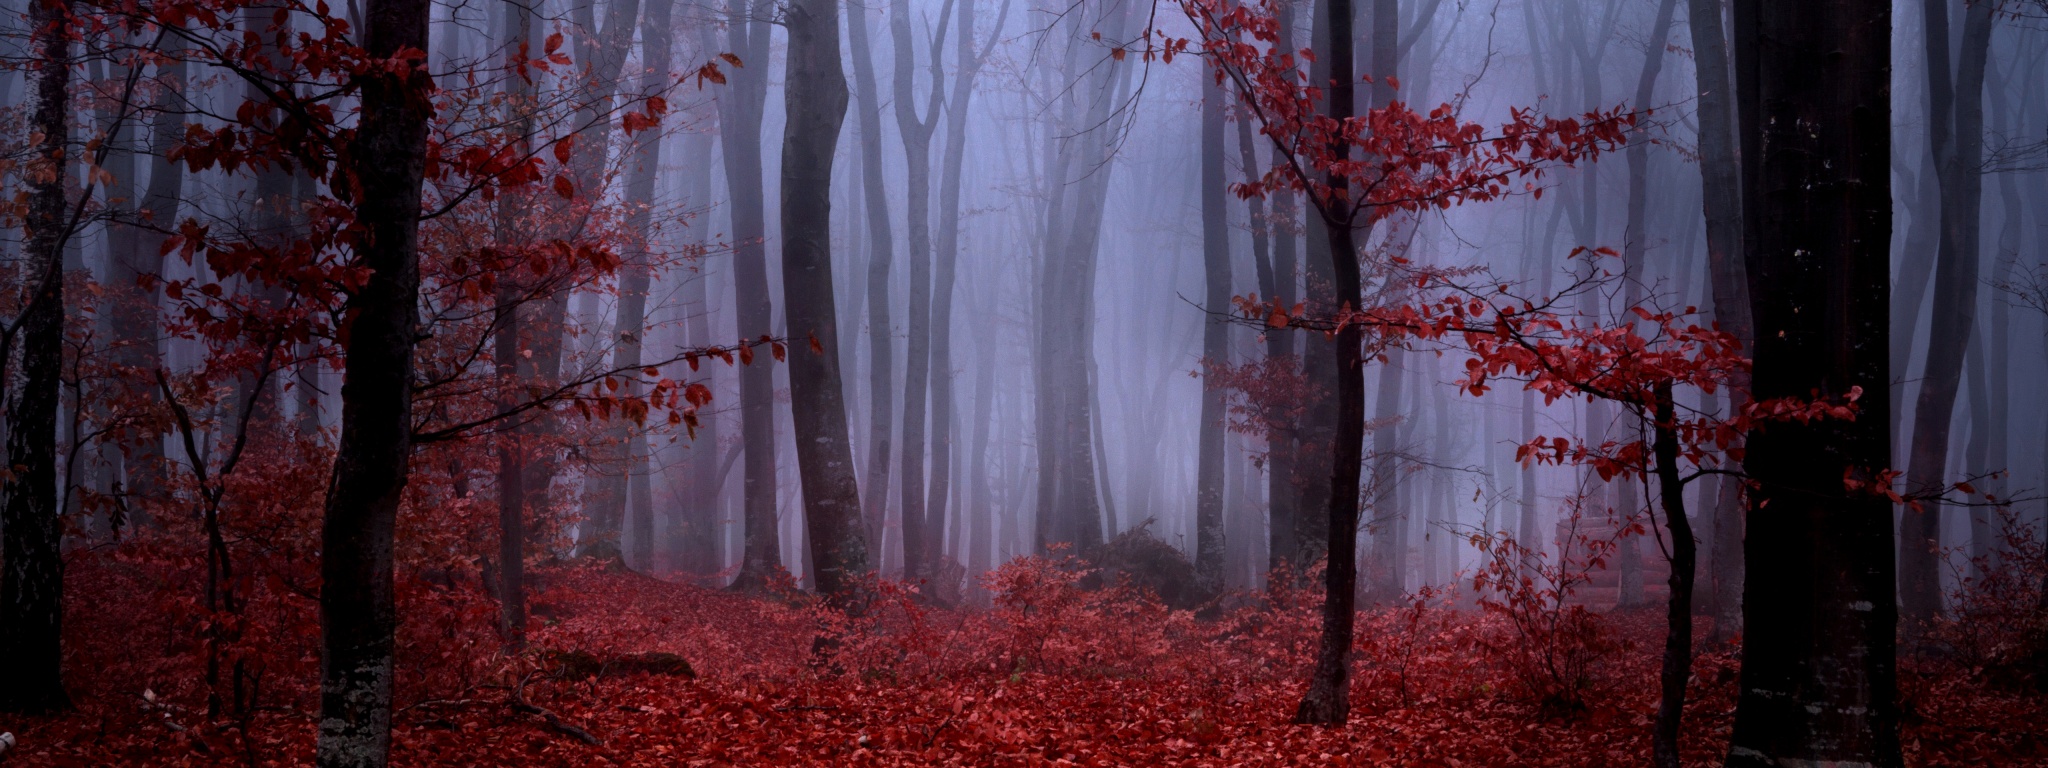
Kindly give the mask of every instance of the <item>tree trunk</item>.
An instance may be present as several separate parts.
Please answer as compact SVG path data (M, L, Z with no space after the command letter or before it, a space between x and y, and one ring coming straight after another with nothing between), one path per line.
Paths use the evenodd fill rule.
M60 1L29 3L30 36L41 74L37 77L30 126L42 136L31 162L49 165L46 174L31 174L23 226L29 279L10 337L0 337L0 373L5 373L7 459L14 470L0 486L0 566L0 670L0 712L34 714L70 707L61 677L64 568L57 482L57 419L61 396L64 331L63 254L75 233L65 187L71 166L65 157L70 129L67 99L72 77L70 3ZM7 347L20 346L19 373L4 370L14 363Z
M727 50L741 56L745 65L734 72L717 102L734 237L734 290L739 335L750 342L770 333L772 308L767 280L761 131L768 80L772 8L766 0L730 0ZM773 367L766 359L739 368L743 457L743 498L744 542L741 569L732 586L743 590L763 587L782 559L777 514L777 465L775 456Z
M1895 657L1896 608L1890 506L1881 493L1845 490L1845 480L1875 483L1889 460L1887 413L1890 197L1889 4L1842 0L1796 4L1737 0L1735 37L1744 103L1756 105L1743 145L1760 149L1755 175L1745 174L1745 199L1755 203L1755 237L1744 246L1756 340L1753 397L1843 399L1859 387L1862 418L1765 425L1748 435L1745 468L1754 485L1747 531L1741 690L1727 765L1739 767L1818 763L1900 766Z
M1338 414L1331 450L1332 470L1328 508L1326 588L1317 656L1307 692L1297 708L1294 721L1305 724L1343 724L1348 718L1349 655L1355 622L1356 554L1360 476L1365 425L1362 344L1362 327L1348 323L1335 337L1336 366L1334 395ZM1361 273L1349 221L1326 221L1335 300L1362 307ZM1332 82L1354 82L1351 35L1330 33L1326 53ZM1351 88L1329 88L1325 115L1341 123L1354 117L1354 97ZM1351 0L1321 0L1326 10L1323 26L1331 31L1350 30L1352 17ZM1327 181L1333 199L1343 200L1348 180L1340 173L1329 173ZM1396 0L1374 0L1378 20L1383 21L1398 10ZM1344 157L1346 146L1332 147L1332 152Z
M652 280L652 214L663 132L658 126L634 135L635 154L626 189L628 228L632 233L635 253L621 265L613 368L630 372L622 389L626 398L641 398L643 391L638 372L641 362L647 298ZM610 518L628 520L631 546L627 563L649 573L653 573L653 518L644 490L637 497L642 501L636 508L634 488L647 484L648 448L645 433L618 419L609 431L607 442L623 452L623 461L611 468L622 480L613 484L619 492L614 499L599 501L615 506ZM642 68L639 91L644 96L663 92L671 81L673 0L647 0L641 26Z
M1403 580L1400 565L1403 543L1398 533L1399 523L1404 511L1398 502L1400 434L1397 423L1401 416L1404 354L1398 348L1386 352L1387 361L1381 364L1374 413L1372 478L1370 489L1372 496L1371 517L1365 521L1365 529L1371 536L1371 555L1368 561L1364 601L1370 605L1391 606L1401 600Z
M983 59L974 49L975 0L958 0L953 32L956 36L956 69L950 97L946 102L947 143L943 151L939 203L939 223L930 325L931 363L932 464L927 509L931 519L937 520L947 512L947 495L952 486L954 399L951 323L959 247L961 183L967 139L968 112L975 80Z
M1644 263L1649 237L1647 226L1650 155L1646 127L1633 128L1626 154L1628 177L1623 254L1623 299L1625 307L1641 306L1644 294ZM1641 109L1655 102L1655 86L1662 69L1669 29L1675 12L1676 0L1661 0L1653 23L1633 101ZM1641 605L1646 600L1643 567L1642 540L1623 540L1616 558L1620 579L1619 606ZM1641 505L1634 484L1622 484L1616 489L1622 502L1619 506L1626 519L1635 515Z
M1203 348L1204 367L1196 475L1196 591L1203 597L1220 594L1224 586L1225 549L1223 521L1225 485L1225 408L1223 387L1208 373L1215 367L1230 364L1228 344L1231 286L1231 264L1224 162L1224 93L1219 83L1205 72L1202 77L1200 184L1205 285Z
M905 581L914 582L933 574L942 533L942 518L927 508L926 461L927 399L931 377L932 267L930 168L930 141L937 124L945 90L939 56L941 37L930 45L930 82L923 117L919 117L915 90L916 50L911 34L910 10L907 0L892 0L889 25L895 50L894 107L900 137L905 150L908 193L906 205L909 254L908 340L904 390L901 472ZM934 34L943 35L950 20L942 15Z
M355 256L369 274L362 288L349 298L342 392L342 426L331 482L327 493L321 543L323 584L320 599L324 648L317 761L322 768L380 768L387 762L390 738L395 613L393 579L395 521L409 473L414 346L418 337L417 306L420 277L417 238L430 103L422 96L432 85L422 61L362 76L360 123L348 152L355 220L367 228ZM424 0L369 0L363 40L370 57L395 58L405 49L426 50L431 5Z
M796 346L788 357L793 421L812 567L809 572L817 590L842 607L869 567L861 522L861 500L851 452L838 355L840 351L831 260L831 175L835 148L849 99L840 61L837 0L798 0L789 7L786 20L790 36L786 69L785 113L789 116L783 145L781 190L784 304L789 337Z
M721 518L719 507L723 480L730 467L719 448L718 419L703 420L687 454L686 489L678 503L670 508L670 567L692 575L702 576L722 570L719 545ZM694 274L684 273L680 294L684 344L699 348L714 345L709 321L709 274L702 267ZM714 184L711 173L714 138L710 133L691 133L684 138L682 153L685 167L690 169L687 184L689 205L703 217L712 202ZM689 227L692 248L706 246L708 225Z
M866 230L869 236L866 280L869 352L870 425L869 460L863 506L868 536L878 565L882 559L880 550L888 497L894 423L894 343L890 307L890 273L894 252L882 150L881 97L877 86L864 6L850 6L847 24L858 104L858 124Z
M1907 488L1914 493L1938 495L1947 489L1946 468L1955 401L1961 384L1966 351L1972 340L1977 304L1983 140L1983 88L1995 10L1984 0L1968 5L1958 68L1952 84L1948 79L1948 3L1930 0L1925 3L1931 101L1930 132L1941 190L1941 239L1935 274L1933 304L1923 372L1915 405ZM1908 622L1924 622L1940 612L1940 500L1932 497L1907 510L1902 521L1899 556L1901 606Z
M1677 416L1670 383L1664 382L1655 387L1653 442L1658 487L1671 549L1667 630L1660 674L1661 693L1653 743L1653 758L1658 768L1679 768L1683 709L1692 662L1692 605L1698 549L1684 503L1684 482L1679 464L1680 446L1676 430Z

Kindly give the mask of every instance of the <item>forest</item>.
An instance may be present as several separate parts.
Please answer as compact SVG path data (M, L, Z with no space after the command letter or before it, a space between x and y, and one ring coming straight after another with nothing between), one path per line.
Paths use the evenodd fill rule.
M2038 0L0 0L0 766L1620 766L1761 768L2048 765L2048 401L2025 394L2048 370L2048 6Z

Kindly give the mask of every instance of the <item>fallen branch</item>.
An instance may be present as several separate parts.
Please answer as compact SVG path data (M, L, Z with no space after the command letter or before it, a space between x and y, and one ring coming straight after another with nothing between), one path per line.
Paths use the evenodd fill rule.
M601 740L590 732L574 724L567 722L548 709L530 703L523 696L523 690L531 674L514 688L508 699L508 706L516 712L540 716L549 727L561 733L593 746L601 746Z

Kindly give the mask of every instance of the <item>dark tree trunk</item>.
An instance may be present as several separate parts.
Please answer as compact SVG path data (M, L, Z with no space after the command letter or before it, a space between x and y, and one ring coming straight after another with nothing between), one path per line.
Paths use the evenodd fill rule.
M1225 550L1223 520L1225 485L1225 408L1223 386L1210 379L1209 367L1229 365L1229 331L1231 266L1224 161L1224 93L1219 83L1203 73L1200 156L1203 263L1205 286L1203 347L1204 369L1196 474L1196 589L1203 596L1219 594L1224 586Z
M734 72L717 102L734 237L733 273L738 330L742 339L755 340L770 333L772 308L768 289L765 238L765 210L761 134L768 79L772 8L765 0L730 0L726 51L740 55L745 65ZM776 508L777 478L774 431L774 386L772 366L764 359L739 368L743 457L743 499L744 541L741 568L733 587L752 590L764 586L782 559Z
M796 346L788 357L793 418L814 584L820 592L842 605L869 567L861 520L861 502L851 451L841 379L833 277L831 267L830 193L834 151L849 99L840 60L837 0L798 0L789 7L786 20L789 32L785 109L788 118L782 156L781 194L785 314L789 337Z
M1306 724L1343 724L1348 718L1349 656L1355 622L1356 550L1364 427L1362 327L1349 323L1335 336L1335 395L1337 416L1331 450L1332 472L1327 510L1328 560L1318 651L1309 686L1293 720ZM1328 221L1329 204L1319 206L1324 214L1332 267L1332 290L1335 300L1362 307L1361 273L1349 220ZM1326 53L1332 82L1354 82L1351 35L1330 34ZM1354 98L1352 88L1329 88L1325 114L1340 123L1354 116ZM1322 25L1332 31L1351 29L1352 0L1322 0L1327 11ZM1348 180L1340 173L1330 173L1327 179L1333 200L1343 200ZM1389 9L1397 10L1396 0L1374 0L1380 21L1387 18ZM1345 146L1332 149L1343 157Z
M884 181L885 170L882 149L881 97L876 81L864 6L851 6L847 23L858 103L858 124L866 229L869 239L865 289L868 318L870 413L869 465L863 506L868 537L877 565L881 564L881 548L889 489L894 423L894 342L890 308L890 273L894 253L889 201Z
M1948 3L1931 0L1925 3L1931 101L1930 134L1941 193L1941 238L1935 273L1932 310L1924 367L1915 406L1907 488L1916 493L1938 494L1947 488L1946 472L1953 414L1977 310L1983 134L1983 90L1994 15L1993 3L1983 0L1968 4L1958 67L1952 82L1948 79ZM1941 612L1939 536L1941 502L1929 498L1916 509L1909 507L1902 519L1899 558L1901 606L1908 621L1926 621Z
M495 587L500 610L500 632L507 646L516 649L524 646L527 615L524 597L525 511L527 501L525 449L521 436L527 431L522 424L514 425L499 437L497 483L499 554ZM493 363L508 388L497 405L505 412L518 406L516 383L522 373L522 318L526 288L507 278L498 282L494 310L498 324L494 337ZM532 79L514 77L507 82L507 118L522 149L531 147L535 86ZM498 200L496 231L498 248L510 250L518 248L523 237L520 221L522 211L532 203L529 193L514 189L505 191ZM521 55L518 46L533 39L534 11L529 5L512 5L503 18L508 61Z
M1296 457L1299 482L1297 536L1303 568L1327 556L1329 509L1331 503L1332 453L1338 415L1333 384L1337 380L1335 341L1316 334L1303 334L1302 378L1307 387ZM1310 207L1305 215L1304 291L1309 312L1332 315L1337 309L1334 271L1327 223L1317 207ZM1329 0L1313 0L1311 46L1316 51L1328 51L1331 45ZM1318 56L1308 64L1312 82L1330 82L1331 64L1327 56Z
M0 370L6 382L7 461L14 469L0 487L0 612L0 699L0 712L41 713L70 707L61 677L64 568L57 482L57 417L61 399L65 300L63 290L64 251L76 232L65 189L71 166L65 159L70 126L67 100L72 78L70 3L59 0L30 2L30 35L41 73L36 80L30 124L42 137L32 160L54 166L28 181L28 206L23 221L26 263L21 310L5 337L0 337ZM5 370L14 364L10 347L19 347L19 372Z
M423 64L362 76L360 124L347 152L346 183L357 221L367 227L355 256L369 274L363 286L349 299L343 382L341 435L325 506L321 544L323 584L320 597L323 643L321 714L316 761L323 768L380 768L387 762L390 738L395 613L393 579L395 521L409 473L414 346L416 342L419 271L417 237L427 132L432 106L422 95L432 86ZM390 59L406 49L426 50L430 4L424 0L369 0L363 41L370 56Z
M1653 419L1655 470L1670 545L1671 567L1668 580L1670 590L1667 617L1667 632L1661 665L1660 681L1661 693L1653 743L1653 757L1658 768L1680 768L1680 741L1683 710L1692 661L1692 605L1697 563L1697 545L1684 502L1684 481L1681 475L1679 441L1676 430L1677 414L1669 382L1656 386Z
M1890 210L1889 4L1846 0L1800 3L1737 2L1735 39L1744 103L1757 105L1743 145L1760 149L1756 175L1745 174L1745 199L1754 203L1755 238L1744 246L1756 340L1753 397L1843 399L1860 386L1860 419L1767 424L1748 435L1745 468L1754 485L1747 534L1741 691L1727 764L1738 767L1817 763L1900 766L1895 656L1896 607L1890 505L1878 492L1845 490L1845 480L1874 483L1889 460L1887 405Z

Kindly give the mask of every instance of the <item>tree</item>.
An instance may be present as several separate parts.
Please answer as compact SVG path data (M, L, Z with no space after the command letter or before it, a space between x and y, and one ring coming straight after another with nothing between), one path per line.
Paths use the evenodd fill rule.
M433 87L424 62L431 5L425 0L368 0L363 31L363 55L395 64L360 76L360 119L339 171L345 175L336 189L351 202L355 219L365 227L354 256L367 274L361 286L347 297L340 441L325 503L321 542L322 685L317 761L322 768L381 768L389 758L395 615L393 577L395 520L409 474L412 447L413 351L418 338L419 250L418 235L431 105L423 96Z
M894 421L894 346L890 307L890 272L894 254L889 202L884 179L881 113L882 99L876 81L865 8L856 5L847 15L856 94L859 100L857 124L860 145L863 200L868 238L865 284L868 313L870 429L866 486L863 505L869 542L880 566L890 475Z
M1744 245L1755 339L1752 398L1841 398L1860 387L1863 413L1887 413L1890 199L1889 4L1842 0L1790 4L1737 0L1734 17L1741 104L1757 106L1742 145L1760 149L1755 175L1744 175L1745 199L1755 202L1755 238ZM1761 425L1747 437L1744 465L1751 482L1746 540L1741 690L1728 760L1730 766L1772 766L1798 761L1899 766L1895 649L1896 607L1889 488L1890 435L1879 418Z
M942 9L927 52L930 80L921 118L915 89L917 48L912 38L908 0L892 0L889 25L895 53L894 108L898 133L905 151L908 195L906 202L909 263L908 341L904 384L901 474L901 500L905 580L913 582L933 575L943 528L942 518L928 510L925 472L927 425L947 418L946 414L928 413L927 398L931 376L932 273L930 144L946 94L941 62L944 39L950 24L950 4Z
M1921 382L1915 405L1907 484L1916 493L1944 487L1954 406L1961 384L1977 310L1980 252L1985 76L1996 11L1992 0L1975 0L1968 5L1955 74L1950 73L1949 3L1929 0L1923 4L1930 96L1930 140L1940 192L1940 242L1934 278L1932 315ZM1902 516L1899 557L1901 606L1907 619L1923 622L1940 612L1940 499L1930 498Z
M720 135L735 241L733 258L736 314L741 338L753 339L769 335L772 310L766 276L765 213L761 134L768 79L772 5L764 0L728 0L726 50L737 55L742 63L717 101ZM774 431L773 372L766 366L748 366L740 370L743 461L744 556L734 587L750 590L764 586L781 557L775 505L777 487ZM704 50L720 49L707 26L702 32Z
M1196 506L1197 554L1195 559L1198 595L1216 595L1223 590L1224 548L1223 511L1225 490L1224 391L1208 369L1228 364L1228 315L1232 280L1225 191L1224 116L1226 95L1218 81L1203 71L1200 154L1203 260L1205 282L1203 355L1206 362L1198 439Z
M1694 51L1700 127L1698 131L1709 280L1713 312L1720 327L1748 347L1753 340L1742 257L1743 236L1741 172L1735 131L1734 98L1721 0L1688 0L1688 23ZM1729 638L1740 618L1742 516L1739 481L1731 476L1720 483L1714 508L1701 512L1712 514L1712 598L1716 637ZM1746 379L1731 382L1731 398L1749 389ZM1730 402L1732 408L1741 408L1741 402Z
M60 547L62 535L57 483L57 422L63 361L64 317L64 252L78 225L69 202L65 183L72 171L66 157L70 127L68 100L72 80L74 27L69 0L31 0L29 11L30 34L41 73L36 79L30 124L36 134L24 226L27 266L16 306L21 309L0 328L0 372L5 374L7 460L14 468L0 486L0 558L0 655L9 661L0 667L0 711L32 713L69 707L61 676L64 563ZM10 346L19 348L18 367Z
M861 502L850 446L838 356L839 349L831 265L830 192L834 152L849 98L840 61L838 0L800 0L789 7L786 21L789 31L785 109L789 117L782 154L783 279L788 333L801 345L789 359L792 409L815 585L821 593L844 606L869 566L861 523Z

